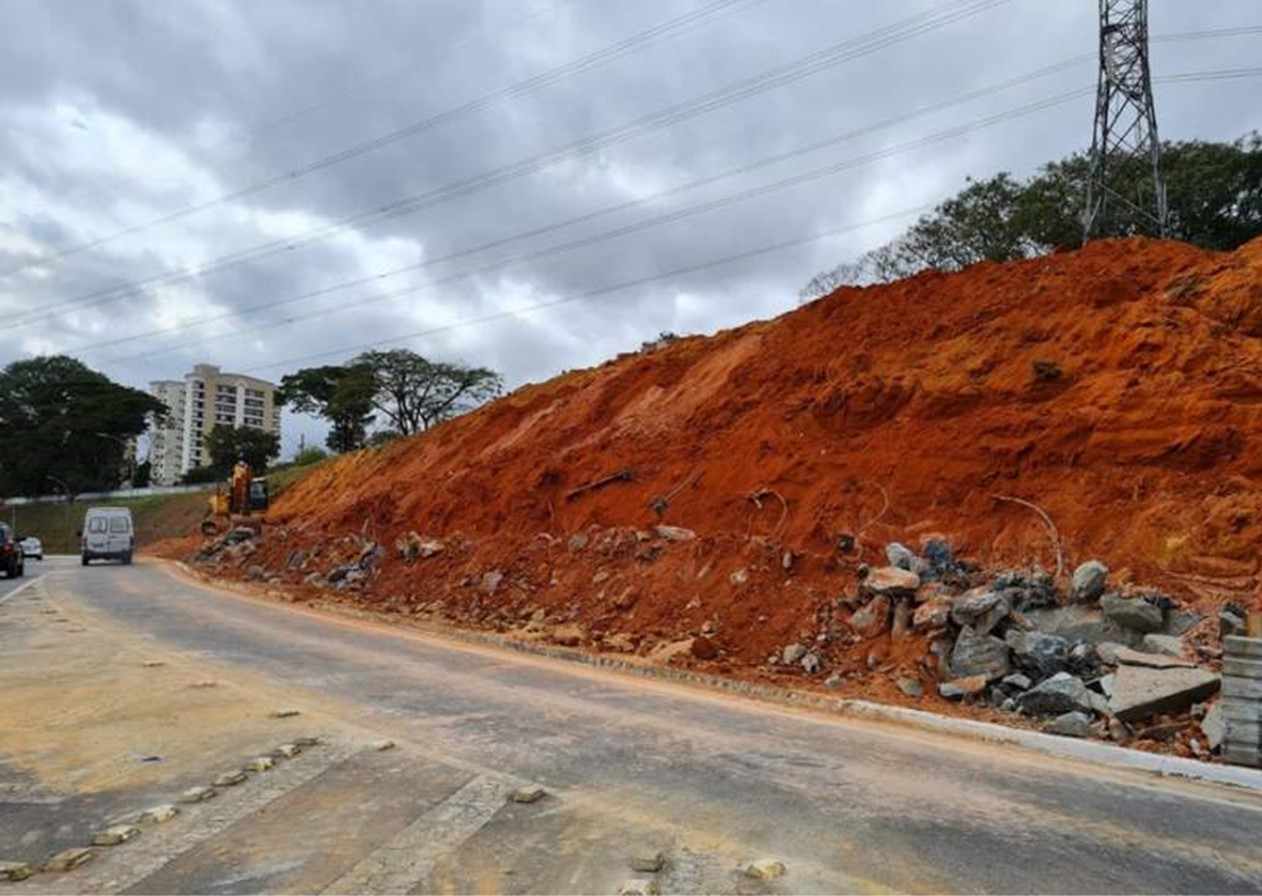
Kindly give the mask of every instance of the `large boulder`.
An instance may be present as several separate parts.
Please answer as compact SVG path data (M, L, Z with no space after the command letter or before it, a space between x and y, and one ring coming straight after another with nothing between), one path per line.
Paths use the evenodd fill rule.
M1181 712L1215 694L1221 685L1219 676L1209 671L1197 668L1177 668L1159 669L1140 666L1120 665L1113 683L1113 693L1108 707L1114 716L1125 722L1139 721L1160 713Z
M1098 560L1092 560L1078 566L1073 572L1071 582L1071 599L1081 602L1091 601L1103 594L1106 580L1109 571L1107 566Z
M1022 614L1029 625L1039 631L1060 636L1072 642L1081 641L1093 644L1104 642L1114 642L1126 646L1137 647L1143 637L1140 633L1124 628L1105 618L1099 609L1081 605L1072 605L1063 607L1029 610Z
M1150 633L1159 631L1164 626L1164 614L1161 607L1143 598L1125 598L1115 594L1105 594L1100 599L1099 604L1106 619L1128 630L1140 633Z
M980 675L992 680L1002 678L1011 671L1007 644L1003 640L967 626L962 630L953 647L948 664L951 675L956 678L968 678Z
M1093 702L1089 691L1082 681L1067 673L1061 672L1044 681L1022 694L1018 699L1018 704L1022 711L1035 715L1059 715L1071 712L1091 713L1093 709Z

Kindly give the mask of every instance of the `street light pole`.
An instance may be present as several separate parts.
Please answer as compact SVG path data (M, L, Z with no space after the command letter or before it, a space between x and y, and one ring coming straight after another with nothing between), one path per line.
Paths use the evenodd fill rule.
M61 487L66 499L65 525L67 534L67 544L72 545L75 543L74 532L71 519L71 509L72 497L68 485L64 482L56 477L46 474L46 478Z

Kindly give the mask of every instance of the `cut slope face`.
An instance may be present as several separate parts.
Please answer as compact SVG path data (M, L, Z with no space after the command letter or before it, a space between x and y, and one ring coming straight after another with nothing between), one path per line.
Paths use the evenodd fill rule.
M1134 239L1096 242L1079 251L1008 265L982 264L957 274L929 273L887 286L844 289L774 320L671 345L529 387L418 438L344 458L301 481L276 503L274 516L288 534L264 546L259 558L278 570L295 549L325 551L315 568L333 560L332 540L348 534L369 536L388 548L410 531L445 541L443 554L408 565L389 551L366 586L365 595L400 610L422 604L467 622L500 626L538 612L598 634L619 631L658 641L713 631L731 655L752 659L818 630L863 560L878 563L883 543L942 532L961 554L991 565L1054 564L1049 536L1033 512L996 495L1035 501L1055 521L1073 563L1097 556L1122 575L1204 602L1254 594L1262 536L1262 451L1262 240L1222 255L1174 243ZM691 529L697 539L653 537L657 523ZM837 551L844 535L858 539L856 551ZM631 472L600 487L583 488L620 471Z

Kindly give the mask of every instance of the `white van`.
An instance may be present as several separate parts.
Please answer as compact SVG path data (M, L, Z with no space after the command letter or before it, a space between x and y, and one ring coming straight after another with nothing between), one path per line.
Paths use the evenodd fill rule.
M135 544L133 524L130 509L121 507L94 507L87 510L81 535L81 562L85 567L92 559L107 558L119 560L126 565L131 564Z

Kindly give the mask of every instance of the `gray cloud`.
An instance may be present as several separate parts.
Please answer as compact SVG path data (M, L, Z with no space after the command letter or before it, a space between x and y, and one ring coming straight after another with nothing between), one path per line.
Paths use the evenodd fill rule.
M432 355L498 367L514 385L601 360L666 330L707 332L793 308L798 287L814 273L893 236L905 222L886 222L734 264L474 325L461 323L589 292L941 200L968 176L1007 170L1022 174L1088 143L1090 98L684 220L448 283L438 281L508 257L610 230L908 141L1095 81L1093 63L721 182L500 249L255 313L250 308L550 225L791 150L1082 54L1094 52L1094 3L1011 1L989 11L672 126L411 214L347 230L308 246L0 330L0 362L37 352L66 351L132 385L179 374L201 359L277 378L293 366L276 361L329 353L426 329L452 327L402 344ZM704 5L700 0L661 0L632 4L569 0L504 3L304 0L74 3L69 0L7 0L0 12L0 270L9 268L275 176L531 77ZM0 279L0 305L11 322L111 286L201 267L221 256L321 228L407 196L426 193L622 124L945 3L854 4L823 0L766 0L744 4L622 58L303 177ZM1165 138L1233 139L1258 124L1262 105L1255 81L1159 86L1159 118ZM1153 44L1155 74L1249 66L1257 57L1260 35ZM1199 4L1152 0L1153 34L1262 24L1254 0ZM98 349L92 346L217 315L228 318ZM289 419L290 447L300 431L318 438L316 423ZM385 300L371 296L410 284L430 288Z

